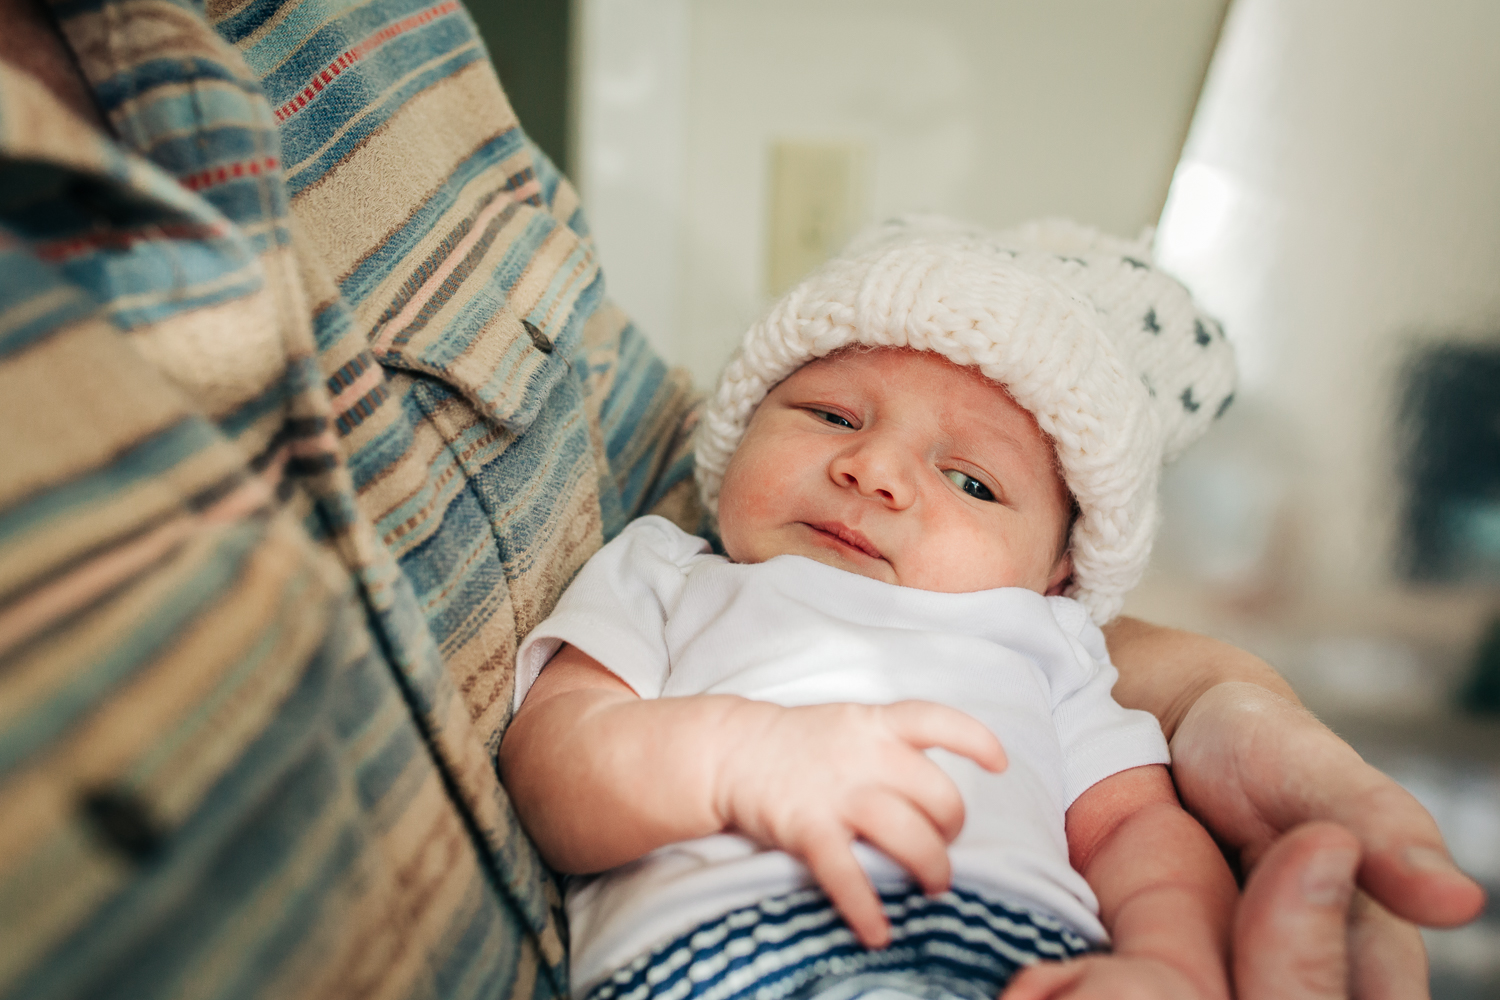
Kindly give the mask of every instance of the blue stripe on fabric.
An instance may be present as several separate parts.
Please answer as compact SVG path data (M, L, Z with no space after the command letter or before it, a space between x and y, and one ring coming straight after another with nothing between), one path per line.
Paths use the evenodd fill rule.
M336 299L327 306L318 310L313 317L313 330L317 351L321 354L326 354L353 331L353 319L348 307L340 300Z
M485 61L487 57L482 47L475 45L448 58L403 83L378 105L369 103L377 94L367 91L349 95L334 103L321 99L330 95L326 86L316 108L310 107L295 115L283 127L283 158L288 173L287 190L292 197L319 180L334 166L386 125L395 112L413 97L472 63ZM465 31L443 19L431 23L413 34L430 31ZM424 44L422 37L415 37L403 44L402 37L388 43L388 47L415 49ZM347 128L332 145L318 152L324 141L347 124ZM357 79L361 74L346 70L334 82ZM390 59L413 58L419 54L414 51L409 58L398 51L384 54Z
M183 962L200 956L218 934L233 933L234 918L253 905L255 896L276 888L304 833L332 808L348 809L337 781L327 779L341 767L335 757L341 752L321 720L338 700L341 673L349 659L344 646L363 624L347 603L340 620L332 621L327 642L310 657L300 678L261 731L181 826L169 833L161 856L149 862L54 951L54 960L42 962L17 995L45 997L124 996L143 999L181 994ZM298 876L306 892L328 895L339 891L330 879L347 867L348 855L337 840L311 876ZM238 940L235 951L245 956L250 978L273 980L277 970L256 963L253 942ZM293 914L284 912L281 919L318 919L319 900L303 898ZM384 666L388 699L399 697ZM283 612L295 606L284 601Z
M209 237L196 235L188 239L156 238L138 242L127 248L102 247L81 252L59 264L62 272L86 287L104 289L116 295L137 295L163 291L186 291L254 267L258 279L258 262L244 240L238 237Z
M421 421L421 409L408 390L397 403L405 412L365 440L362 445L348 456L348 464L356 491L360 491L377 477L403 460L414 445L413 427ZM384 538L400 520L387 516L376 525L379 534Z
M607 462L622 511L627 518L640 515L651 508L646 494L657 483L661 470L654 466L662 457L656 448L640 448L642 429L657 409L659 396L668 375L668 369L655 355L632 323L621 332L615 382L601 405L600 418ZM655 491L659 493L675 484L676 480L661 480ZM623 464L628 455L636 463L628 467ZM619 532L621 525L609 535Z
M313 1L300 3L253 45L243 52L247 63L262 79L262 85L273 107L279 107L302 91L314 77L346 51L387 26L434 5L437 0L371 0L365 3ZM404 68L409 69L416 65L408 63Z
M533 142L528 142L528 149L533 165L533 169L540 188L542 201L550 208L554 204L556 192L563 178L561 173L546 154Z
M175 177L184 178L203 170L243 161L258 160L277 155L278 148L274 141L275 133L263 128L248 127L232 120L250 118L250 108L261 103L258 97L253 103L244 100L239 107L224 110L222 117L204 109L208 122L231 120L219 125L201 125L189 133L181 130L197 123L191 118L178 122L145 122L145 126L160 130L161 138L148 138L148 148L143 151L152 161ZM221 88L202 88L212 94L224 96ZM194 110L188 103L182 110L189 114Z
M519 129L513 127L482 144L475 152L457 164L447 178L405 221L403 225L385 239L378 250L355 267L341 283L341 289L351 301L361 302L398 266L411 267L413 262L410 255L431 233L439 220L449 211L465 188L478 176L515 153L525 141ZM524 252L528 261L536 245L526 241ZM502 287L510 288L514 278Z
M535 560L549 553L544 543L555 527L552 497L571 496L581 482L597 478L592 442L575 380L559 380L528 432L518 437L498 460L487 465L474 476L474 491L490 507L490 519L501 538L509 578L523 578L534 569ZM534 497L532 507L516 507L510 498L521 496Z
M55 269L23 251L6 248L0 252L0 301L6 304L0 315L0 324L47 299L45 307L0 333L0 359L31 347L65 325L83 320L99 311L99 303L82 288L64 279ZM0 511L0 537L4 536L3 519L4 513Z
M118 73L95 84L94 91L95 99L101 110L107 114L129 100L137 100L155 88L180 84L192 84L210 80L227 84L257 98L261 97L261 89L257 82L241 77L223 63L199 57L148 60L134 64ZM199 127L205 120L197 117L181 121L182 127Z
M148 138L151 159L160 164L165 162L196 163L209 153L224 159L233 155L248 155L251 151L235 143L229 134L237 131L267 137L274 143L276 136L274 122L268 114L264 97L258 88L248 87L242 77L217 73L209 79L223 79L225 85L211 85L201 77L183 81L194 86L170 89L151 96L131 118ZM165 144L172 144L172 160L164 161L161 157ZM200 145L197 151L181 148L190 144ZM156 74L164 75L165 67Z
M472 1000L495 995L495 986L502 970L513 970L519 965L522 935L510 933L501 925L495 907L477 905L465 908L458 916L463 922L460 926L450 927L444 937L444 946L437 951L444 957L434 971L435 995L446 1000Z
M11 539L58 519L68 517L78 508L119 496L135 485L160 476L190 457L222 440L212 425L200 417L189 416L166 428L112 459L104 467L77 476L65 483L40 491L0 512L0 539Z
M111 317L126 330L158 322L176 315L250 296L264 287L262 278L258 270L253 276L236 283L229 283L195 294L186 289L179 291L179 298L169 290L162 290L161 297L126 308L116 308Z
M360 765L356 773L356 783L360 802L365 809L372 809L385 798L414 759L423 750L423 743L412 729L400 728L391 732L388 738L376 753Z
M455 499L443 518L443 529L402 557L402 565L410 578L420 573L427 578L420 581L413 579L413 586L435 639L442 646L461 645L485 627L492 615L500 611L508 590L504 568L495 552L494 540L483 511L469 493ZM482 530L464 534L452 529L460 517Z
M194 620L229 589L240 574L243 564L264 536L261 524L249 524L226 531L213 551L178 586L173 597L156 606L151 616L135 624L134 630L63 687L43 697L24 715L10 721L0 733L0 774L10 770L45 747L119 685L152 662L190 626Z
M228 43L236 45L254 32L285 5L285 0L253 0L213 25L215 29ZM287 20L296 19L300 13L308 8L320 9L322 4L304 3L294 8ZM254 63L247 57L247 61L255 68Z

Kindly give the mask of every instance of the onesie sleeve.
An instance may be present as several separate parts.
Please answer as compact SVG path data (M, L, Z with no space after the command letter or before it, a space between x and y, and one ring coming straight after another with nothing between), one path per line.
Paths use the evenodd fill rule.
M1170 763L1168 747L1156 717L1146 712L1124 708L1114 700L1111 693L1119 675L1110 661L1103 635L1080 604L1063 598L1049 598L1053 611L1072 648L1076 669L1067 671L1054 688L1053 716L1063 755L1066 804L1070 806L1087 788L1110 775L1141 765Z
M560 598L552 613L524 639L517 653L515 704L518 708L540 672L564 642L592 656L644 698L659 697L669 668L665 638L666 616L681 592L690 566L699 559L710 558L708 542L682 531L663 517L649 516L636 520L590 558Z

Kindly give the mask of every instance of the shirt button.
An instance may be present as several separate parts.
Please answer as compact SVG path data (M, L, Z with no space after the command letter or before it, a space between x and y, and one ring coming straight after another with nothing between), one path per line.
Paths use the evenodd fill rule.
M545 354L553 353L554 347L539 328L528 320L522 319L522 324L537 349Z
M152 859L161 850L163 835L144 802L137 795L125 790L104 788L84 793L81 802L82 811L105 842L135 862L144 863Z

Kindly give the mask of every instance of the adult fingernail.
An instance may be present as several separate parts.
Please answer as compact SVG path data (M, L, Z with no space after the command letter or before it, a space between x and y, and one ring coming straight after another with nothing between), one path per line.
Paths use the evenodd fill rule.
M1407 866L1414 871L1429 873L1456 873L1457 869L1445 853L1433 848L1413 846L1405 849L1403 856Z
M1334 847L1320 851L1313 855L1303 872L1301 886L1305 901L1311 905L1326 906L1341 902L1349 896L1352 890L1354 872L1359 860L1359 851Z

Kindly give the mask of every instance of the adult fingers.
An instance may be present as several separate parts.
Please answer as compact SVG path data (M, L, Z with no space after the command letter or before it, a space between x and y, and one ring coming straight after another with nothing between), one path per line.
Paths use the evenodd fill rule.
M820 838L808 846L802 857L814 878L861 944L872 949L884 948L890 941L890 928L877 893L852 852L850 838L829 837Z
M1188 713L1173 740L1174 778L1186 806L1224 842L1240 850L1249 866L1285 831L1307 821L1331 821L1343 825L1359 840L1364 856L1359 875L1361 885L1399 917L1425 924L1447 927L1469 921L1484 908L1484 891L1453 865L1436 824L1418 801L1390 778L1364 762L1352 748L1305 710L1252 684L1221 684L1203 695Z
M947 850L948 838L940 833L925 814L900 795L884 790L872 790L858 798L850 809L848 819L857 834L911 873L926 893L933 894L947 890L951 883L951 865Z
M1005 752L998 738L987 728L971 716L953 708L929 702L909 700L894 703L884 708L884 715L893 732L909 744L920 749L941 748L967 758L994 773L1003 770L1007 763Z
M1427 1000L1429 995L1427 955L1420 933L1415 926L1394 916L1364 893L1356 893L1352 907L1349 941L1351 995L1359 1000Z
M1344 1000L1350 981L1346 926L1360 854L1358 842L1351 833L1332 823L1309 823L1285 835L1267 850L1247 881L1234 924L1232 972L1237 1000Z
M1088 958L1063 962L1038 962L1023 969L1013 977L1001 995L1000 1000L1045 1000L1062 995L1084 975Z

